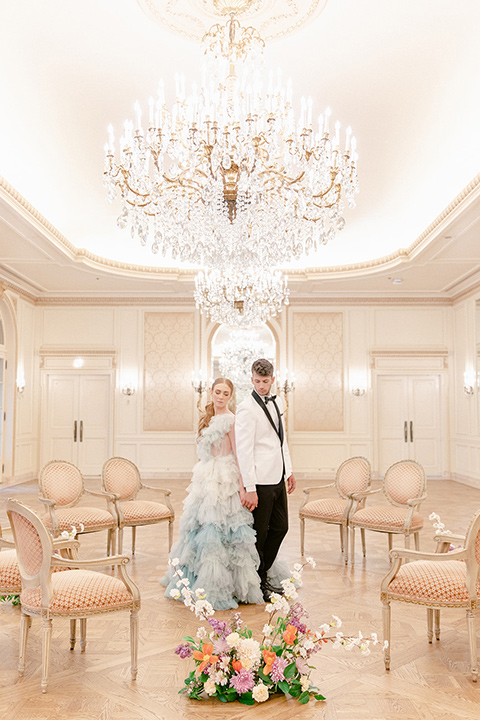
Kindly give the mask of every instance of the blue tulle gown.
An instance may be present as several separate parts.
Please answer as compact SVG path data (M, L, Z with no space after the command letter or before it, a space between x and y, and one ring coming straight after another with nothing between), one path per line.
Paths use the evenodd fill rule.
M203 588L206 593L206 598L217 611L237 608L239 603L263 603L257 571L259 560L255 545L255 533L252 527L252 514L241 505L239 494L239 473L229 434L234 421L234 415L229 413L213 416L208 427L204 428L199 439L197 452L199 460L194 467L192 477L179 526L179 539L172 548L170 558L178 558L180 568L189 581L192 589ZM165 596L171 597L170 591L177 588L177 579L170 568L160 582L166 586Z

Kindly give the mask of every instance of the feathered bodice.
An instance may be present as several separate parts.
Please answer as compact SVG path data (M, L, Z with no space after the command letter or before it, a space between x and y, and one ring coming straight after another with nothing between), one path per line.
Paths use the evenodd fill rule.
M200 461L207 461L215 457L222 457L232 455L232 445L227 435L231 429L235 419L235 415L228 413L213 416L208 426L202 430L197 446L197 455Z

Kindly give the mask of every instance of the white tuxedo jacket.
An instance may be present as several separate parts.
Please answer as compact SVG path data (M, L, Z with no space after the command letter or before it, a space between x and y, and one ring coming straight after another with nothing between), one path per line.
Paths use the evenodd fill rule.
M283 403L278 396L276 401L280 411L284 431L283 454L279 438L263 410L254 398L250 395L237 407L235 425L235 435L237 459L244 486L247 491L254 491L257 484L266 485L276 485L282 480L283 461L285 461L285 477L288 478L292 473L292 467L283 420ZM274 407L272 417L275 421L276 413Z

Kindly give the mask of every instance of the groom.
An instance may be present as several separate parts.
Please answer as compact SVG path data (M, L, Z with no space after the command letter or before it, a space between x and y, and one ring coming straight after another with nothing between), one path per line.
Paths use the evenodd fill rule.
M267 579L267 573L275 560L280 546L288 530L288 512L285 479L287 484L289 494L294 491L296 485L285 435L281 401L270 393L275 378L273 366L267 359L259 359L252 364L252 382L254 389L251 396L244 400L237 409L235 425L236 448L239 467L245 490L241 503L253 513L254 527L257 536L256 545L260 560L258 572L260 577L262 593L265 601L269 600L272 592L283 593L283 589L272 586Z

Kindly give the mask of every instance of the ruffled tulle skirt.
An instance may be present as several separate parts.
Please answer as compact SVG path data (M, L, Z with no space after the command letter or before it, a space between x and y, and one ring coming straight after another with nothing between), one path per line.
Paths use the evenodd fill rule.
M205 591L207 599L216 611L237 608L239 603L263 603L257 571L259 560L255 545L255 533L252 527L252 514L241 505L239 496L238 471L234 456L229 455L198 462L195 466L179 527L179 539L172 548L169 558L178 558L178 564L193 590L201 588ZM173 570L169 568L168 573L159 581L166 586L165 596L171 597L170 591L177 588L178 577L173 574Z

